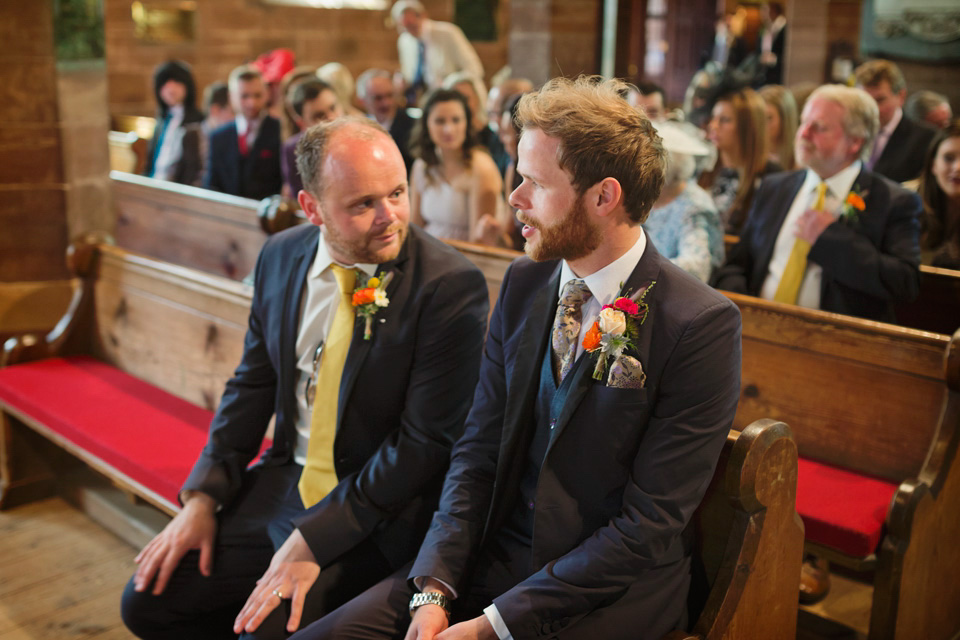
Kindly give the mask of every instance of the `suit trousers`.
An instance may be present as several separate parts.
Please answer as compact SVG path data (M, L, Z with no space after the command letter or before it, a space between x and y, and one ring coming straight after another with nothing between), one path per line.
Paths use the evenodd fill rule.
M255 467L245 472L240 492L232 504L219 513L212 575L205 578L198 570L199 550L188 551L173 573L165 591L156 596L147 591L140 593L134 591L132 578L123 592L121 609L124 622L133 633L145 640L173 639L178 640L236 638L232 630L234 620L268 566L273 555L293 530L292 519L304 512L297 485L302 468L296 463L271 467ZM320 617L369 587L390 573L390 566L372 543L363 543L324 568L307 597L304 610L304 624ZM261 625L255 633L243 636L252 640L285 639L290 600L286 600Z
M588 614L560 634L537 633L537 637L554 638L561 640L596 640L596 628L619 628L623 635L605 636L605 640L627 639L632 640L658 640L671 631L685 628L687 624L687 597L690 586L690 558L686 557L674 563L650 569L649 579L638 582ZM407 605L416 590L407 578L411 563L294 635L290 640L403 640L411 620ZM473 581L453 604L451 624L466 621L482 615L494 598L508 591L516 582L513 570L488 554L481 553ZM637 627L637 610L643 611L644 625ZM678 572L677 564L686 568Z

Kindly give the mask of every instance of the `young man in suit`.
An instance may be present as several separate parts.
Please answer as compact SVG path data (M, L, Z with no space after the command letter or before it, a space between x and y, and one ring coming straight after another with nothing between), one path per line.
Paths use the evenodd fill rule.
M258 638L283 638L412 560L436 506L451 447L461 432L475 386L489 305L484 276L456 251L410 225L406 173L399 151L383 128L365 118L344 118L308 129L299 143L298 162L301 175L312 176L298 196L309 222L269 238L255 269L255 288L243 358L224 393L206 445L181 492L183 510L138 556L139 567L123 595L124 622L142 638L231 638L243 630ZM276 418L272 445L255 466L248 466L256 458L271 418ZM372 300L361 305L353 293L366 282Z
M740 371L740 315L732 302L663 259L640 227L663 184L664 151L650 120L620 97L627 89L621 81L582 77L577 80L556 79L521 99L517 118L523 123L518 169L524 180L510 198L524 226L527 256L516 260L505 275L490 325L477 390L463 437L455 445L438 510L412 569L395 574L293 637L298 638L368 638L449 639L605 638L659 637L684 625L691 568L689 522L708 485L737 407Z
M807 169L777 174L764 180L756 195L740 240L715 278L716 287L797 305L883 321L893 321L893 303L912 300L919 292L919 217L923 207L916 194L861 166L879 126L876 102L863 90L829 84L816 90L806 102L796 137L797 158Z
M257 200L281 193L282 183L280 160L281 141L279 121L267 113L267 88L259 71L250 66L241 66L231 72L228 82L231 101L235 114L235 120L214 131L210 136L207 166L204 188Z
M871 60L860 65L855 71L857 86L867 92L878 106L879 128L870 155L866 157L866 169L880 174L897 182L904 182L917 178L922 171L926 152L935 134L934 129L904 116L903 109L906 97L906 84L902 73L894 63L886 60Z

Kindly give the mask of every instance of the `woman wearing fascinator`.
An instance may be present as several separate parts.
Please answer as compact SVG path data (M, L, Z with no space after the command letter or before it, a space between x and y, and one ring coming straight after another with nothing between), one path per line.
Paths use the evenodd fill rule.
M654 123L663 141L667 156L664 186L647 219L643 225L650 239L664 257L703 282L708 282L713 270L724 261L723 229L717 209L710 195L692 180L695 169L695 157L704 156L709 151L705 144L672 122Z

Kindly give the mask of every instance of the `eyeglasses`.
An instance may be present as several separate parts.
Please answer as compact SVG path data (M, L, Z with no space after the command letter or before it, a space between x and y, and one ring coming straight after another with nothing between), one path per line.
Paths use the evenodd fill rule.
M306 381L304 393L308 410L312 410L312 406L316 395L316 385L319 366L324 346L324 342L321 340L316 349L313 359L311 376Z

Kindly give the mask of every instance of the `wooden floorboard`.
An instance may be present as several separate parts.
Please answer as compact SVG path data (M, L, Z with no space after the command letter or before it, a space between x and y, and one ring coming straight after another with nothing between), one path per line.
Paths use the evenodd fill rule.
M123 627L119 612L120 593L135 568L133 561L136 551L59 498L51 498L0 513L0 608L0 640L127 640L133 637Z
M130 640L134 637L123 626L119 612L120 593L135 568L133 560L137 550L100 526L61 498L51 498L0 513L0 640ZM869 620L872 589L869 585L834 574L831 592L825 601L812 607L801 607L797 640L864 640Z

